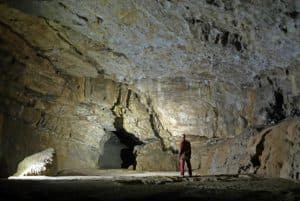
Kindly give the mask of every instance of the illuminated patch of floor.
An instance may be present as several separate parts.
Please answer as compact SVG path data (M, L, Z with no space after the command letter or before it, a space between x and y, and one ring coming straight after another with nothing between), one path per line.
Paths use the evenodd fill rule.
M179 172L148 172L128 173L112 173L108 176L109 172L104 172L106 173L102 173L102 175L88 176L41 176L12 176L7 179L20 180L114 180L130 178L134 178L153 177L174 177L179 176Z

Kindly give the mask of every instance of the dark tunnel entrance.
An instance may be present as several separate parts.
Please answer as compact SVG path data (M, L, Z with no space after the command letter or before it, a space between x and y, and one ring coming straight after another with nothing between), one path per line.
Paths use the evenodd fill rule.
M117 136L121 143L125 145L127 147L122 149L121 148L120 156L122 161L121 168L127 169L128 168L131 166L133 166L133 170L137 169L136 168L136 152L134 151L134 147L137 145L141 145L144 143L137 138L137 137L130 133L129 133L124 129L123 124L123 118L121 117L117 117L116 120L114 126L115 124L116 131L114 131L115 135Z
M122 161L121 168L125 168L126 169L130 167L131 166L133 166L134 171L136 167L136 152L134 152L134 148L136 145L140 145L143 144L142 142L133 135L126 132L119 131L115 131L116 136L119 138L120 142L126 146L126 148L121 149L120 156L120 157Z
M107 132L107 137L103 145L103 151L99 158L98 164L100 169L117 169L122 168L127 169L131 166L134 171L136 167L136 153L134 153L134 146L143 144L140 140L133 135L123 131L118 130L111 132Z

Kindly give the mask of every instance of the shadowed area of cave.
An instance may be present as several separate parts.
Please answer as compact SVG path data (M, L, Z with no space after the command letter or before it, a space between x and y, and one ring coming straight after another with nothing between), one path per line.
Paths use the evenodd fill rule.
M40 196L45 200L78 200L82 198L113 200L280 200L299 201L300 147L300 42L299 34L300 20L300 3L296 0L155 0L91 0L87 1L65 0L37 1L0 0L0 200L34 200ZM190 160L194 177L180 177L179 157L181 140L184 133L191 144L192 152Z
M119 139L122 144L126 145L126 147L122 149L121 148L120 156L122 161L121 168L125 168L125 169L131 166L135 171L136 167L136 150L134 150L135 146L145 144L142 142L136 137L132 134L126 132L126 130L122 127L123 123L123 119L121 118L117 118L115 122L115 126L117 130L117 131L114 132L115 134Z
M103 144L103 154L99 158L99 168L106 169L117 169L121 168L128 169L129 167L135 171L137 163L136 160L136 153L135 146L145 144L132 134L128 133L122 126L123 122L122 118L118 117L115 121L114 126L115 124L116 131L111 132L110 138Z
M284 97L283 97L281 89L280 88L275 91L274 92L274 96L275 102L274 104L270 104L270 106L271 107L267 108L268 122L271 123L277 123L286 118L286 116L283 108L284 104Z

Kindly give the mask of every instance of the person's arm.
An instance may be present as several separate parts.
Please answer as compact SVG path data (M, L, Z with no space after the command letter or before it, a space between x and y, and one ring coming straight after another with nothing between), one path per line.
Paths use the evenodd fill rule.
M183 152L183 143L181 142L180 144L179 157L180 158Z

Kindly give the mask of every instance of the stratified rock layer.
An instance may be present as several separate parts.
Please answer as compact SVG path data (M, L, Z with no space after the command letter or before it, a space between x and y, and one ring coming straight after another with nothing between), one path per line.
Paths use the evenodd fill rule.
M25 2L0 0L0 144L1 175L9 175L15 172L18 162L27 156L49 147L55 148L58 169L79 168L116 168L136 166L139 170L176 170L178 166L177 155L179 139L184 132L191 138L193 148L192 163L194 169L204 174L214 174L252 172L263 175L299 178L299 146L294 144L299 138L297 118L300 114L300 68L299 1L235 1L213 0L172 1L162 0L156 1L140 0L88 1L62 0L42 1L30 0ZM254 132L254 128L269 128L287 118L295 118L290 125L280 124L285 129L263 134ZM267 148L257 155L257 151L249 151L248 146L252 139L254 135L258 143L251 146ZM291 137L287 138L285 132Z
M263 176L299 179L299 158L300 118L289 120L287 120L275 126L268 127L262 130L260 129L251 129L235 138L223 140L206 142L199 146L194 142L194 150L195 150L193 162L195 163L194 167L200 168L196 171L203 175L224 174L234 174L239 173L243 174L247 173L256 174Z

